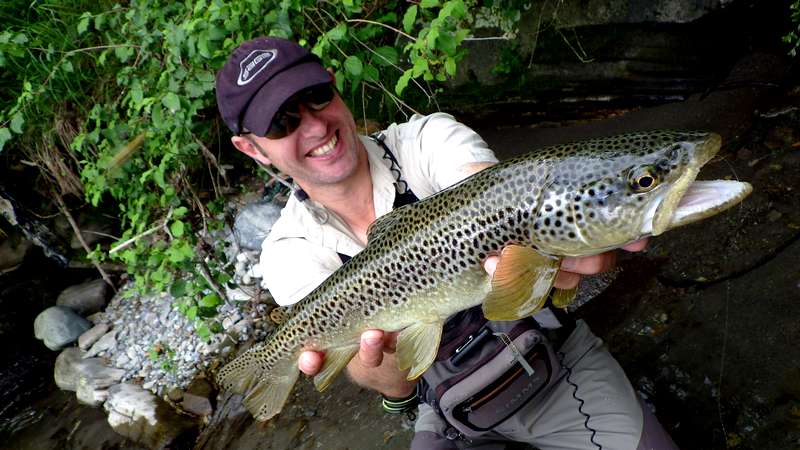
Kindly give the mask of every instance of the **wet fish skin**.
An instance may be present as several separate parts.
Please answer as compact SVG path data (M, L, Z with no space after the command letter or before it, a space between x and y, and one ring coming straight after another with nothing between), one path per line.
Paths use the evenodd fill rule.
M550 147L497 164L427 199L398 209L378 219L370 230L368 246L292 308L293 314L267 339L222 368L217 378L224 388L246 393L245 405L260 420L266 420L280 412L298 376L297 359L303 349L326 351L325 365L314 381L322 391L356 354L360 333L369 328L398 331L397 356L399 368L409 370L409 379L419 377L435 359L444 320L456 312L482 303L485 315L492 320L510 320L531 315L544 304L558 270L559 257L593 255L716 213L742 200L751 190L746 183L730 182L718 193L723 201L699 200L700 210L678 214L681 199L688 193L698 171L719 150L720 136L703 132L660 131L636 133ZM482 267L483 259L503 250L494 278L489 278ZM559 293L567 303L572 293Z

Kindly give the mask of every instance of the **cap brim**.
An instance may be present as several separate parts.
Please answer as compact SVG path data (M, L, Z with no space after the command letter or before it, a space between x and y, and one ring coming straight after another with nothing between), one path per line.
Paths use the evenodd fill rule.
M242 119L242 124L245 129L258 136L265 135L275 114L285 101L298 92L306 88L333 81L331 75L317 62L307 62L290 68L279 73L262 86L252 100Z

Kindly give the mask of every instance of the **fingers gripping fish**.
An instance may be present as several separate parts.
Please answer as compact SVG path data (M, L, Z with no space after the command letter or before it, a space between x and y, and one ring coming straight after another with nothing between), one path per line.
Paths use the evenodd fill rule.
M367 329L397 330L397 365L415 380L431 365L437 353L444 321L455 312L482 304L484 315L491 320L513 320L529 316L541 309L552 289L561 257L594 255L716 214L741 201L753 190L748 183L733 181L694 181L699 171L720 149L720 136L709 132L654 131L630 134L549 147L494 165L429 198L397 209L377 220L370 229L367 247L292 308L293 313L269 338L235 359L217 374L221 386L245 394L245 406L260 420L267 420L280 412L298 377L297 359L303 350L325 351L324 367L314 379L317 388L323 391L358 351L360 333ZM501 257L493 277L488 276L481 265L487 256L499 252ZM575 291L558 291L553 294L555 304L567 305Z

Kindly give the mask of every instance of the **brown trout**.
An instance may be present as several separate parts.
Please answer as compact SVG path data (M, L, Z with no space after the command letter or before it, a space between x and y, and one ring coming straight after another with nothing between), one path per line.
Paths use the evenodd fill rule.
M432 364L438 349L444 321L454 313L481 304L485 316L491 320L513 320L532 315L544 305L558 270L560 257L592 255L714 215L741 201L753 190L748 183L733 181L694 181L699 169L718 152L721 140L717 134L702 132L657 131L643 132L549 147L494 165L433 196L396 210L376 220L369 231L367 246L291 309L293 314L264 342L258 344L222 368L217 377L223 387L245 394L245 405L258 420L267 420L280 412L298 377L297 359L304 348L325 352L324 368L313 380L321 392L357 353L360 334L367 329L399 331L396 356L400 369L409 370L408 379L416 379ZM490 278L481 265L486 257L501 252L495 275ZM567 304L575 292L554 292L555 303Z

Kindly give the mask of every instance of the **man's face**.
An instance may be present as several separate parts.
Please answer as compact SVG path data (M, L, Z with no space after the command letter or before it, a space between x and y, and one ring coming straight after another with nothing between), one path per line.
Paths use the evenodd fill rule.
M303 188L323 187L344 181L356 171L360 158L366 157L361 153L354 120L351 113L337 93L328 106L318 111L300 105L301 123L291 134L279 139L270 139L253 135L247 137L235 136L233 142L237 148L263 163L272 164L282 172L290 176ZM250 138L257 143L260 149L249 142L237 143L237 139L246 141ZM242 145L250 145L251 149L247 151Z

